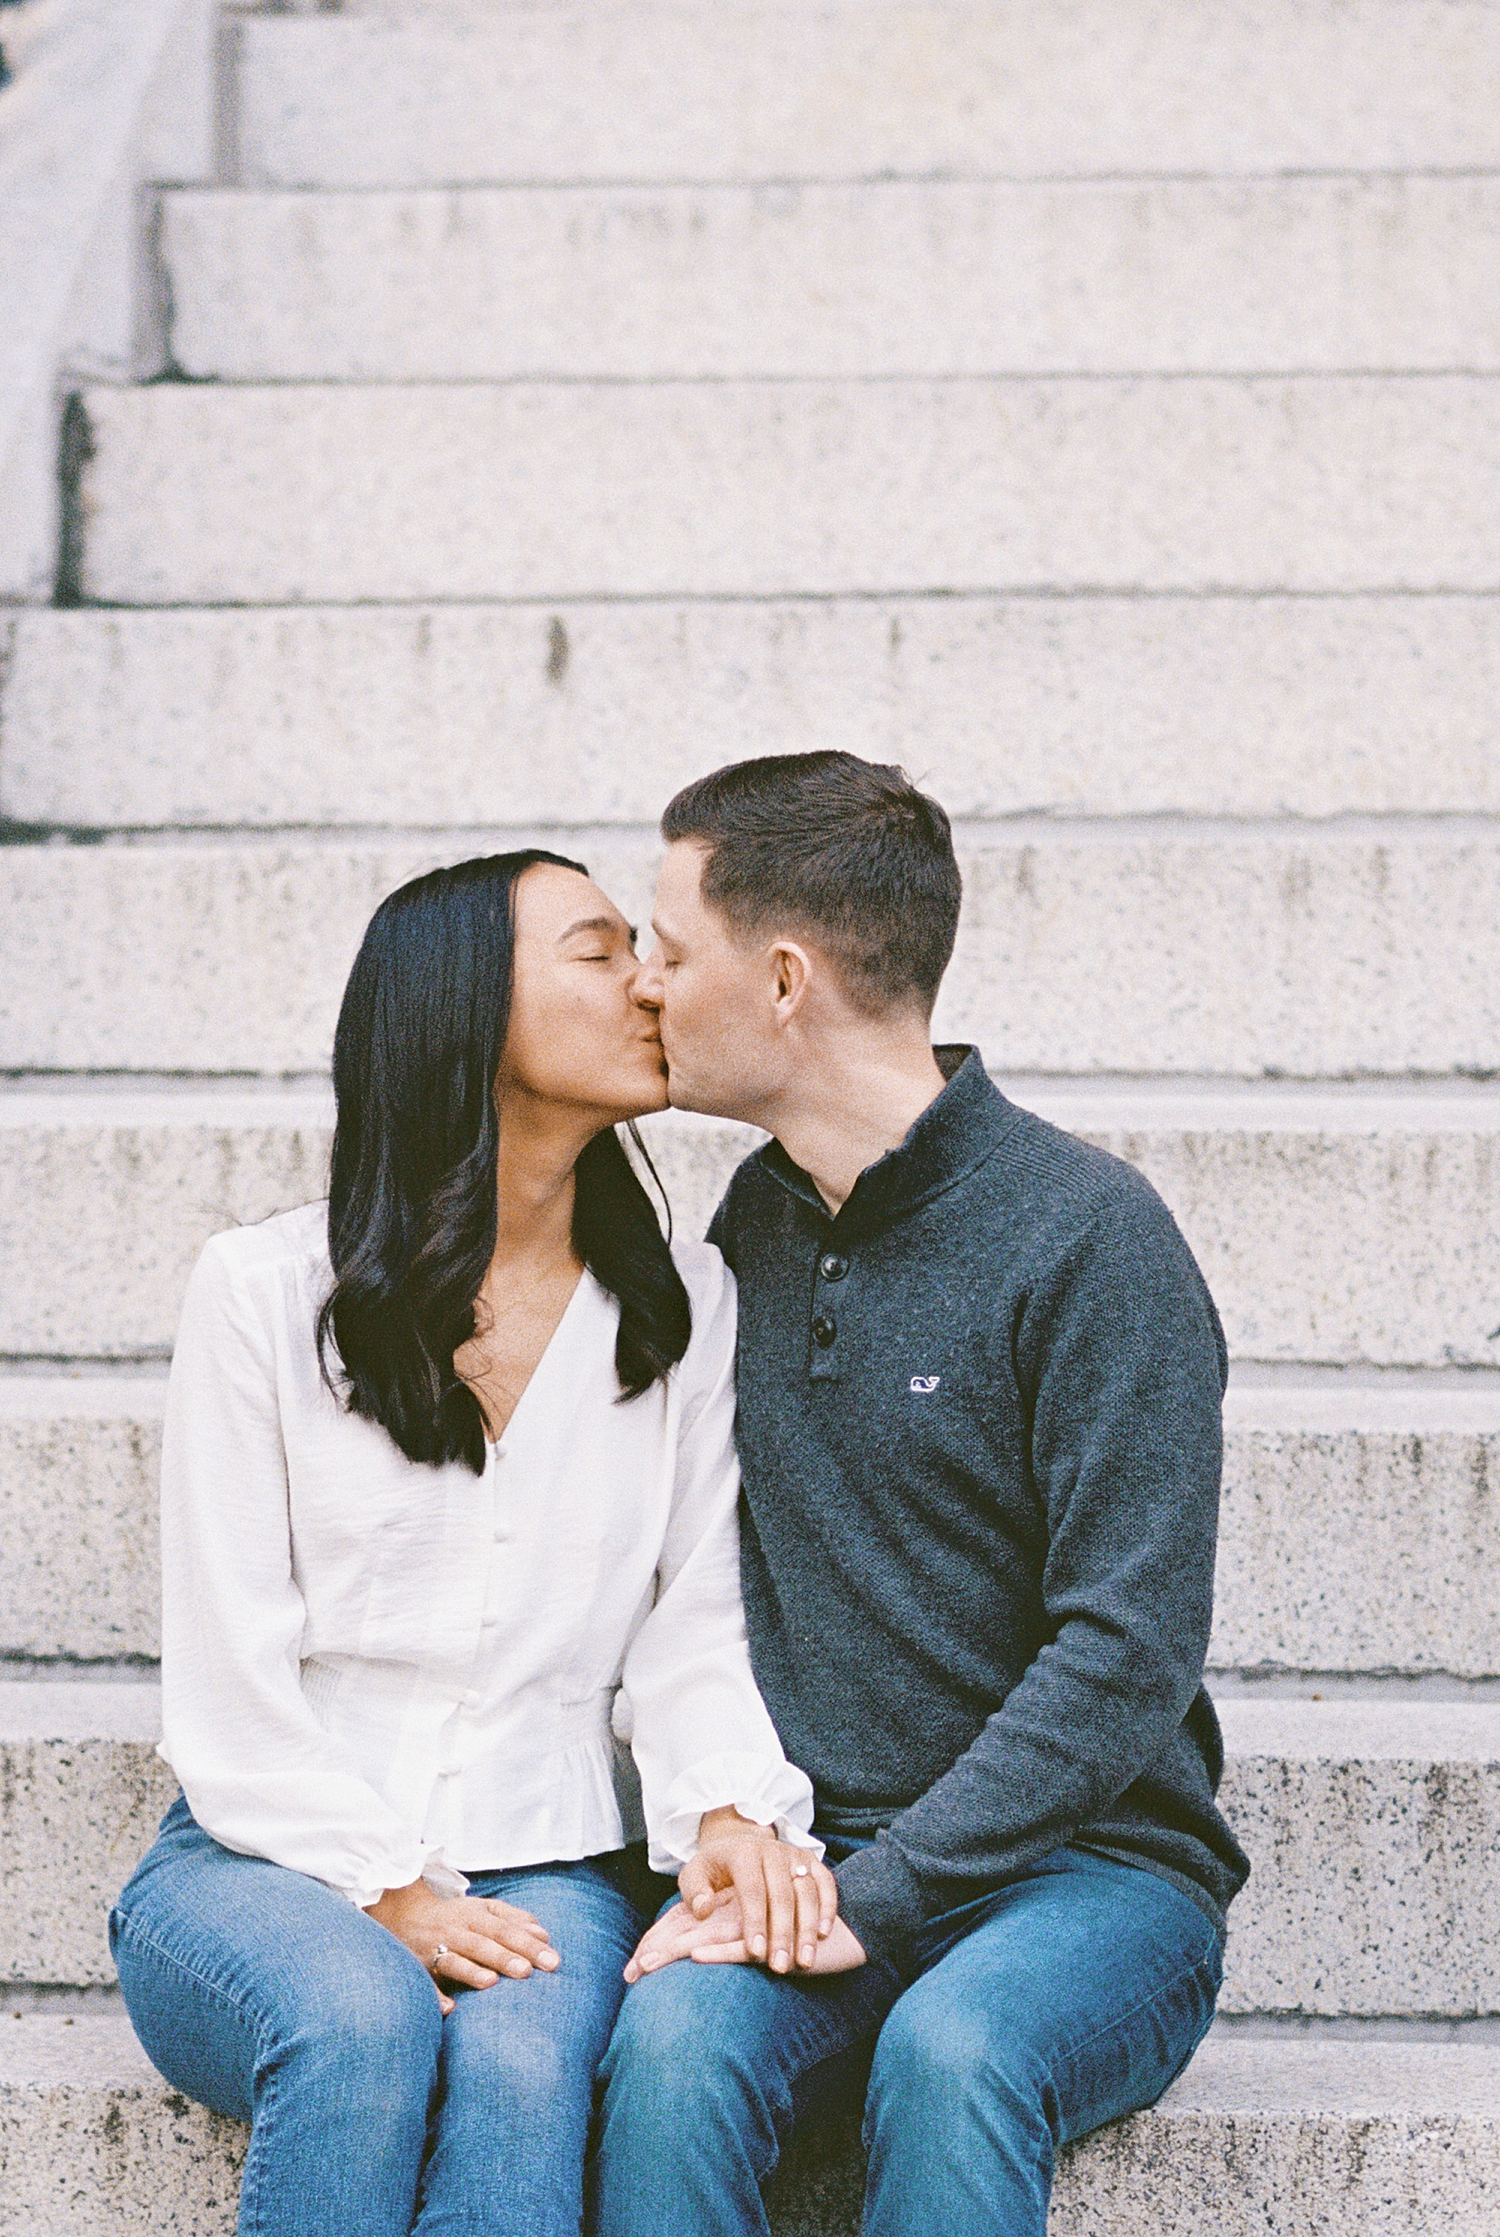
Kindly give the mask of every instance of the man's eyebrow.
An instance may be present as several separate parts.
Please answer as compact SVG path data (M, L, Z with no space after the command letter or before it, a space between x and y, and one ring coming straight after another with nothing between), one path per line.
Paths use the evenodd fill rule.
M611 915L598 915L593 917L575 921L559 937L559 945L578 934L588 932L600 932L613 933L620 929L620 919ZM632 928L626 927L634 938Z

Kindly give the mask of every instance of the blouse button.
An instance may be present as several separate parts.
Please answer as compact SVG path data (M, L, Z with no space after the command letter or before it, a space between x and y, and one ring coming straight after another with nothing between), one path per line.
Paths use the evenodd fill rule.
M819 1261L819 1272L826 1281L837 1281L843 1279L849 1271L849 1259L838 1253L827 1253Z
M814 1339L820 1348L827 1349L835 1342L837 1334L837 1326L832 1314L821 1313L814 1317L811 1325Z

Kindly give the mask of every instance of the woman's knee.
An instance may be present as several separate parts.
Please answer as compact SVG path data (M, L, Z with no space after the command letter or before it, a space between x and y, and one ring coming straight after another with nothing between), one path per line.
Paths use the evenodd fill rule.
M331 2063L368 2078L367 2088L376 2095L400 2076L410 2076L425 2090L435 2073L443 2039L443 2017L434 1983L412 1954L391 1938L389 1951L377 1943L359 1951L357 1961L311 1974L303 1995L290 2010L279 1995L263 2014L263 2055L265 2060Z

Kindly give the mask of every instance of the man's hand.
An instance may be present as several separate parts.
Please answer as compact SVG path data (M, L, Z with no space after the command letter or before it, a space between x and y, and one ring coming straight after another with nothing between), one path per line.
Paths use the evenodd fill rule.
M663 1915L647 1930L624 1971L629 1984L686 1957L701 1963L752 1963L736 1894L731 1890L719 1895L709 1916L699 1918L683 1903ZM803 1976L822 1976L856 1969L867 1961L863 1947L843 1919L834 1919L827 1934L816 1943L811 1964L797 1968Z
M440 1897L420 1879L404 1887L387 1891L367 1913L412 1951L432 1977L444 2013L452 2011L455 2002L441 1987L443 1980L479 1990L493 1986L503 1977L525 1979L536 1968L551 1972L561 1963L546 1930L532 1915L496 1899Z
M700 1822L698 1851L679 1874L679 1892L690 1911L700 1920L709 1918L721 1894L732 1891L739 1901L749 1958L779 1973L812 1969L818 1942L828 1936L837 1914L837 1885L832 1873L812 1852L779 1840L773 1827L761 1826L728 1807L705 1813Z

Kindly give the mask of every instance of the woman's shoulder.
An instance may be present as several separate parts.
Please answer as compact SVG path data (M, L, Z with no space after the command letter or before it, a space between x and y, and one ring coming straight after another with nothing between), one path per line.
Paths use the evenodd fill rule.
M725 1361L733 1356L736 1337L737 1295L734 1277L716 1246L706 1242L673 1240L672 1257L687 1290L692 1314L692 1329L687 1352L680 1364L679 1379L684 1388L712 1385L724 1370Z
M674 1263L688 1293L696 1318L698 1311L713 1312L726 1306L732 1311L735 1298L734 1278L718 1248L710 1242L689 1239L674 1239L670 1247Z
M267 1286L291 1296L316 1295L319 1304L331 1278L328 1255L326 1202L320 1201L218 1233L204 1246L194 1276L193 1288L264 1290Z

